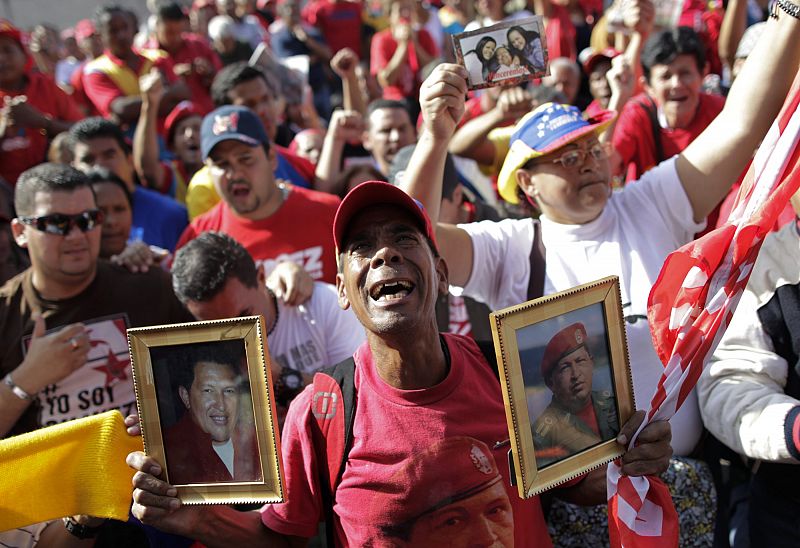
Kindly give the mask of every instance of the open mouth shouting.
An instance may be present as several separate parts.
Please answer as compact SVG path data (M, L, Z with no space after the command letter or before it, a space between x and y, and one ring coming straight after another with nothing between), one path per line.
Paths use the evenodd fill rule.
M409 281L403 280L380 282L373 285L369 293L371 298L377 302L389 302L401 300L411 294L415 288L415 285Z

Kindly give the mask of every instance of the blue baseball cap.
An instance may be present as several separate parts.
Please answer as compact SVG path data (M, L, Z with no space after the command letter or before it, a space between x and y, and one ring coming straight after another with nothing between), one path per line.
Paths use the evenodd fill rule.
M612 111L604 111L589 119L585 119L578 107L554 103L545 103L521 119L517 124L511 137L509 150L498 176L498 191L505 200L514 204L518 203L516 175L516 171L531 159L548 154L592 132L599 134L609 126L617 114Z
M219 108L207 114L203 120L201 128L201 151L204 161L208 157L214 147L222 141L235 140L254 147L269 143L269 139L261 121L255 113L246 107L228 105Z

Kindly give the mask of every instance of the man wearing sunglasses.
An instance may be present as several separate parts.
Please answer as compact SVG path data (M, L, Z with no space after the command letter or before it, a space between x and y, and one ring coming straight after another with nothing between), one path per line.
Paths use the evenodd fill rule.
M71 167L55 164L42 164L22 173L15 189L16 216L11 225L16 244L28 250L32 266L7 282L0 291L0 436L17 434L44 426L116 408L129 413L135 404L125 333L127 327L191 321L191 317L173 295L168 274L158 268L139 275L98 260L102 218L91 187L85 175Z

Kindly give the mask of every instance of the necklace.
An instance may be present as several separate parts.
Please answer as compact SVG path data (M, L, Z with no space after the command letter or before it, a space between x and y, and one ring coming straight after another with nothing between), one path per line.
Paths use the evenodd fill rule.
M278 306L277 297L271 289L267 288L267 290L271 297L274 305L275 313L275 317L273 322L266 336L270 336L274 331L277 325L279 318L280 311Z

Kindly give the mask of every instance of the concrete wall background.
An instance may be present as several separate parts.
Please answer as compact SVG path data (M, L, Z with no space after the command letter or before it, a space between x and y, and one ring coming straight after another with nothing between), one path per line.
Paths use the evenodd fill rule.
M106 2L119 5L134 10L143 21L147 12L145 0L0 0L0 17L11 20L15 25L27 30L39 23L48 23L59 29L63 29L74 25L78 20L91 17L94 13L97 6Z

